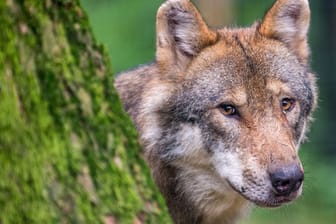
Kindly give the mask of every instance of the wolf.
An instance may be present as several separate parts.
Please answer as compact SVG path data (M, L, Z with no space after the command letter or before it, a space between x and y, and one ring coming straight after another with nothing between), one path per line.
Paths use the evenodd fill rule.
M310 52L307 39L310 20L310 10L308 0L277 0L260 21L247 28L231 28L213 29L208 26L194 5L188 0L166 0L157 11L156 57L154 62L119 74L114 83L125 109L134 122L149 165L156 183L164 196L173 221L178 224L210 223L219 224L234 224L249 211L253 204L264 207L277 207L292 201L300 196L304 179L304 171L298 155L299 144L304 141L317 99L316 79L309 66L309 58Z

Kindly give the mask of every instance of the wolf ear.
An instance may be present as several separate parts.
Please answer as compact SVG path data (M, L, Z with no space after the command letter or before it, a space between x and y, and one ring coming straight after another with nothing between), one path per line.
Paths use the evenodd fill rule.
M180 67L185 65L191 58L195 56L204 48L212 44L216 41L217 35L215 32L210 30L197 10L189 0L167 0L159 9L157 15L157 46L156 59L159 64L166 64L166 66L172 65L171 62L176 64Z
M307 41L307 35L309 27L310 19L310 12L308 0L277 0L272 7L266 14L263 20L258 29L259 33L269 38L276 39L284 43L296 54L300 61L306 63L308 59L309 55L309 49Z

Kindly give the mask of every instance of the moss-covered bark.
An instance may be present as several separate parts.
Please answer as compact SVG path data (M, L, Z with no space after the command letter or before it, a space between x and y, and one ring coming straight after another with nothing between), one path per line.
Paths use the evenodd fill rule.
M113 79L108 58L103 48L97 44L93 37L85 14L80 7L78 0L0 0L0 22L1 26L0 37L0 223L115 223L133 223L138 221L146 223L170 223L164 206L163 199L159 196L150 176L148 169L142 159L137 145L133 126L123 112L113 86Z

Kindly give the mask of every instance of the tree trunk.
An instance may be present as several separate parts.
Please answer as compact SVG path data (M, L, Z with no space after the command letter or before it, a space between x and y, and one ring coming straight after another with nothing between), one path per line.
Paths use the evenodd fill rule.
M170 223L163 200L159 195L140 153L133 126L122 110L114 88L109 60L104 50L94 39L86 17L77 0L0 0L0 167L0 224L39 223Z

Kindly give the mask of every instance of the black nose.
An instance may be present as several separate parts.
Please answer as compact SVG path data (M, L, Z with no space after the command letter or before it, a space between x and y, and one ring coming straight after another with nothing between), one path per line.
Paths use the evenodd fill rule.
M284 168L279 169L274 172L270 174L270 177L273 188L276 195L281 196L288 196L290 193L295 192L299 189L302 183L304 178L304 174L300 167L299 168L296 164L295 166L291 166Z

